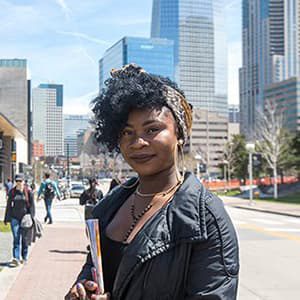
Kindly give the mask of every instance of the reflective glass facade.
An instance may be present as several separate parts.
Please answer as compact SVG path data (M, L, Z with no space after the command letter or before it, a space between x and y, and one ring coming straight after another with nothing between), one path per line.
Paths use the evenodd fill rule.
M78 154L77 136L86 129L89 125L89 119L87 115L64 115L64 152L66 157L67 155L67 144L69 144L69 156L72 157L76 157Z
M243 42L243 65L240 71L240 98L241 120L241 132L250 140L255 139L257 109L263 109L265 96L265 87L276 82L279 82L292 76L298 76L300 71L299 56L300 51L298 34L299 34L299 0L243 0L243 30L242 34Z
M172 39L174 42L174 54L175 80L184 91L189 101L196 107L205 109L221 113L227 115L227 47L226 40L224 6L224 0L155 0L153 2L152 18L151 37L156 37Z
M130 63L135 63L144 68L147 72L167 77L174 81L174 54L173 41L165 39L153 39L130 37L125 37L106 51L103 57L99 62L99 84L100 90L104 87L104 83L107 78L109 78L111 69L118 68Z

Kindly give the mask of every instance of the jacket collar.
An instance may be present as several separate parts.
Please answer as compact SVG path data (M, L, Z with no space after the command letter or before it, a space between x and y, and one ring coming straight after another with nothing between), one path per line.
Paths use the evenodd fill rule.
M180 242L190 242L204 240L207 238L205 219L205 203L202 196L206 191L194 175L187 172L183 183L176 192L173 199L168 205L161 209L151 218L147 222L128 246L125 251L118 270L114 286L114 292L119 296L140 264L165 251ZM120 186L105 197L94 210L94 215L100 218L100 226L106 227L110 221L112 217L136 188L137 186L127 189ZM137 179L128 180L127 186L132 185Z

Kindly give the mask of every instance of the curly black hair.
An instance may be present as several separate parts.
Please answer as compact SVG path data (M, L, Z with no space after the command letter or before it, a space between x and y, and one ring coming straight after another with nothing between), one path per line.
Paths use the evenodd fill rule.
M165 106L168 107L166 99L166 86L171 87L179 93L184 96L184 93L178 88L176 84L167 78L147 73L140 67L131 63L119 70L111 72L112 77L105 82L106 87L101 92L92 102L93 107L92 110L94 114L95 134L96 141L107 146L109 151L120 151L119 146L119 140L122 129L125 127L130 112L134 109L160 109Z

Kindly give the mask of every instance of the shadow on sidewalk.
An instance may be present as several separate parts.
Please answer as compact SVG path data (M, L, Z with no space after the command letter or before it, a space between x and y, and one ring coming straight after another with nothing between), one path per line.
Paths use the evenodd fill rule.
M67 254L83 254L85 255L89 253L85 251L71 250L64 250L66 251L60 250L50 250L48 251L52 253Z
M11 261L6 261L8 262L0 262L0 269L2 269L4 267L12 268L12 269L17 267L21 265L19 264L18 266L14 265L12 265Z

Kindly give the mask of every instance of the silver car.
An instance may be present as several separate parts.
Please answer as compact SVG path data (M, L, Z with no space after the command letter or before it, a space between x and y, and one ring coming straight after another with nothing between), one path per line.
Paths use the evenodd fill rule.
M85 189L83 184L73 184L70 189L70 197L73 198L79 198L82 193L83 193Z

